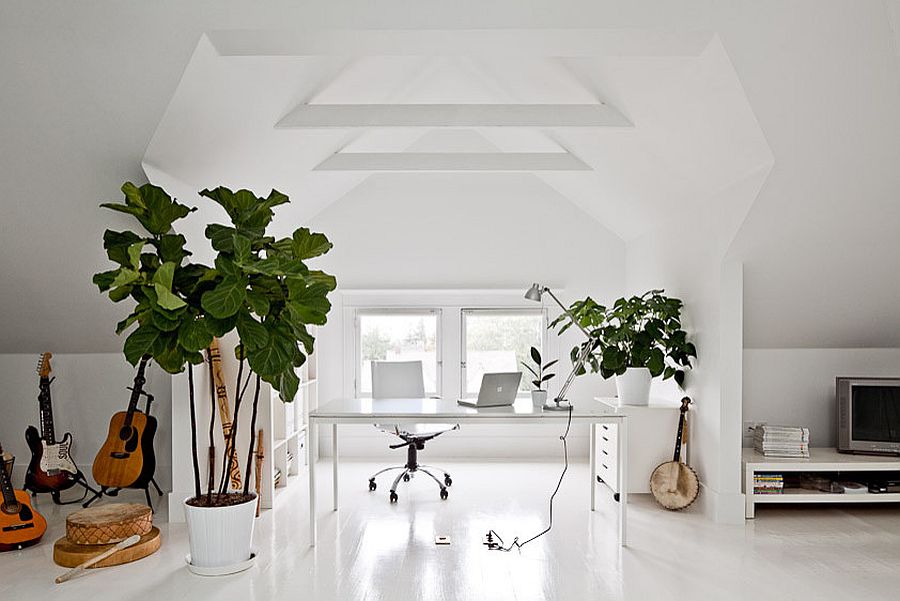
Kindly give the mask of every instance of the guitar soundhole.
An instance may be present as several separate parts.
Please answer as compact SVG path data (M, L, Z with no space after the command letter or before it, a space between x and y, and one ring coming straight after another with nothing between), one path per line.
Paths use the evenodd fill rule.
M123 426L120 430L119 434L119 438L124 441L128 441L131 436L132 428L128 426Z
M33 518L33 514L30 508L26 505L21 505L20 507L19 516L22 521L31 521Z

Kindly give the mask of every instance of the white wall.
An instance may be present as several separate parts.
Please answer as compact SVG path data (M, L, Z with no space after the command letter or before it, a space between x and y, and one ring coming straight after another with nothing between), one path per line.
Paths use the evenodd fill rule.
M523 293L535 280L562 291L562 302L569 303L588 294L603 302L620 296L624 286L624 243L562 196L533 176L517 174L407 174L374 176L313 219L309 227L326 233L336 246L317 265L338 276L339 290L366 289L519 290ZM523 456L554 458L559 457L558 429L536 428L525 434L498 427L469 428L447 435L429 445L429 457L454 456ZM340 294L336 294L328 325L319 331L320 400L324 401L347 394L344 388L345 327ZM372 428L349 428L343 442L344 454L401 458L386 448L388 440ZM578 379L569 397L578 400L611 393L615 388L595 374ZM586 430L577 429L572 435L573 456L587 456ZM568 349L579 340L577 331L560 340L561 353L567 357ZM330 452L330 433L322 433L320 450ZM569 361L563 358L560 378L567 374ZM550 316L559 314L549 303Z
M810 428L810 445L815 446L834 446L836 442L835 399L835 378L839 376L875 376L900 377L900 349L744 349L743 421L805 426ZM752 447L752 441L745 436L743 445Z
M55 381L51 387L56 437L70 431L74 437L73 458L90 481L92 460L106 438L109 421L113 413L127 409L130 393L125 387L133 384L135 372L120 353L102 354L54 354L51 363ZM38 397L38 378L35 371L38 355L0 355L0 380L3 384L0 430L0 441L5 449L16 456L16 485L20 486L30 455L24 439L24 431L29 424L39 428ZM159 420L154 446L157 459L156 477L159 484L167 491L170 485L171 449L171 377L153 364L147 368L145 389L156 397L150 411ZM139 406L144 407L143 399Z

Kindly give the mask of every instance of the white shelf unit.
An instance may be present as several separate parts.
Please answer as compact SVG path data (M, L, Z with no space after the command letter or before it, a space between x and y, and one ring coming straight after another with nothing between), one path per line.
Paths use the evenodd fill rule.
M900 458L893 457L844 454L830 448L810 448L810 459L766 457L752 449L745 448L742 452L742 461L744 468L743 490L746 502L745 517L749 519L755 518L755 504L808 503L879 503L900 502L900 493L837 493L819 492L805 489L787 488L780 494L753 494L753 474L764 473L839 473L846 476L846 480L853 480L853 473L866 472L894 472L893 478L900 478Z
M306 363L297 370L300 381L298 392L292 403L282 403L277 390L267 386L268 403L260 402L259 428L264 429L264 458L261 483L261 507L265 509L272 508L279 493L296 481L302 471L301 466L309 462L308 450L306 443L309 411L318 407L318 373L317 354L313 353L307 359ZM281 479L276 487L275 483L276 470L280 471ZM316 329L311 327L311 335L316 336Z

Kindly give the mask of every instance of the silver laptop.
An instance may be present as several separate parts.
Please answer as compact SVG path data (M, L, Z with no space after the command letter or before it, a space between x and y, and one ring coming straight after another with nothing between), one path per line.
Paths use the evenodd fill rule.
M522 375L521 371L507 373L487 373L483 375L480 389L477 399L471 400L461 399L457 401L459 405L470 407L488 407L511 406L515 400Z

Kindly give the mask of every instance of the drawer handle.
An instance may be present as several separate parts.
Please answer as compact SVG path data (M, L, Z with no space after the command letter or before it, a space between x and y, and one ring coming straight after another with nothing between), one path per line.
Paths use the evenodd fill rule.
M601 452L605 455L608 455L608 452L606 450L602 449L601 448Z
M610 429L608 424L602 424L602 427L603 429L608 431Z
M603 467L604 468L608 470L609 468L606 464L602 463L601 464Z
M607 442L609 442L609 439L607 437L603 436L602 439Z

